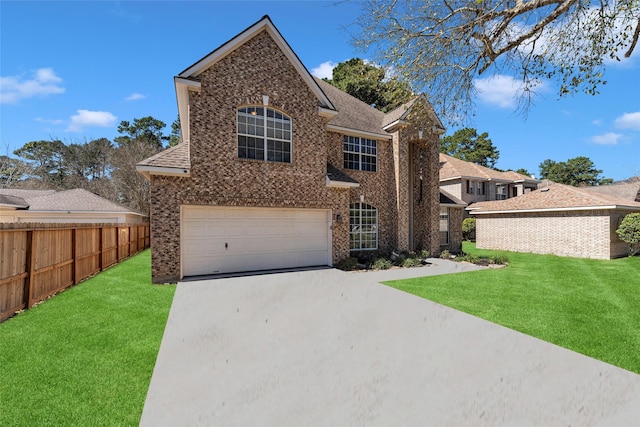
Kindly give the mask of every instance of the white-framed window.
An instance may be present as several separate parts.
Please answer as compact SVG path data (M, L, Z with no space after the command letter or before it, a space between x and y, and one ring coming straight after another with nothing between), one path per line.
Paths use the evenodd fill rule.
M496 200L505 200L507 197L507 188L506 184L497 184L496 187Z
M272 108L261 106L248 106L237 109L237 116L238 157L241 158L290 163L292 147L292 129L290 117Z
M440 246L444 246L449 244L449 208L445 207L441 207L440 210L439 222L440 242Z
M377 170L377 140L345 135L343 139L344 168L349 169L376 172Z
M354 203L350 205L350 251L371 250L376 250L378 246L378 220L377 209L370 205L363 203Z

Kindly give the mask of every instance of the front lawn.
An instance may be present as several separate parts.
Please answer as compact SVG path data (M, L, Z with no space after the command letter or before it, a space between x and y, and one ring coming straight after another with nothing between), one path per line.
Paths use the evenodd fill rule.
M117 265L31 309L0 324L0 426L63 425L67 426L138 425L175 289L172 285L158 286L151 284L150 263L150 251L148 250Z
M475 249L475 244L465 243L462 250L479 256L506 255L510 264L504 268L389 282L388 285L575 351L640 374L640 257L624 258L607 261Z

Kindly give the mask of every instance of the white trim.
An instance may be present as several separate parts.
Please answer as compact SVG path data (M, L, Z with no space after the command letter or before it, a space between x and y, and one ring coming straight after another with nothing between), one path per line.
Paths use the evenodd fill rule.
M332 188L355 188L360 187L360 184L356 182L354 183L350 182L338 181L331 180L327 175L326 177L326 186Z
M383 130L387 131L391 131L396 127L404 125L410 124L410 122L404 120L398 119L388 124L383 127Z
M184 142L190 140L190 125L189 90L199 92L201 88L201 83L196 81L191 80L178 77L174 77L174 83L176 91L176 96L177 100L181 131L181 137Z
M344 134L351 136L370 138L378 140L382 139L385 140L392 140L392 135L385 134L381 134L358 130L344 127L330 124L327 125L327 130L338 132Z
M136 166L136 170L144 174L146 171L150 176L150 174L157 175L180 176L190 176L190 168L183 168L161 167L141 165Z
M55 210L38 210L24 209L17 212L13 212L11 213L20 216L21 213L25 213L34 215L39 214L58 214L62 213L67 214L98 214L121 215L135 215L139 216L146 217L146 215L136 212L132 211L91 211L67 209Z
M338 111L320 106L318 108L318 114L322 117L326 118L331 119L338 115Z
M577 207L555 208L539 208L515 210L503 210L487 211L473 212L477 209L482 209L482 207L476 208L471 207L467 208L472 215L494 214L517 213L551 212L574 211L608 210L628 210L640 212L640 206L634 207L635 206L612 205L610 206L593 206Z

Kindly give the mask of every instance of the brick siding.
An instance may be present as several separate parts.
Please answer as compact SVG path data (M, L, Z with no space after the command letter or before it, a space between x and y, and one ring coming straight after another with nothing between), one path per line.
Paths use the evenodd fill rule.
M615 258L626 254L626 246L620 241L615 233L620 215L610 210L591 210L587 211L565 211L541 213L521 213L477 215L477 231L476 240L478 248L503 250L576 257L603 259Z

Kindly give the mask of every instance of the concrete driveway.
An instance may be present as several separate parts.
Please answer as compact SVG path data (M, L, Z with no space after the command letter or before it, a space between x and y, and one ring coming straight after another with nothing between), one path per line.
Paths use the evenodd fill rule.
M474 267L434 259L435 266L377 273L347 273L331 269L185 282L178 284L141 420L141 426L393 426L463 425L636 426L640 417L640 376L378 283L396 277L445 273Z

